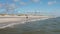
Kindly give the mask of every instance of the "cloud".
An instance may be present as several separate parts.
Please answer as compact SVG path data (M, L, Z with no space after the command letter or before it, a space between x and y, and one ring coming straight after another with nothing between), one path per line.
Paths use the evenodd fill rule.
M56 4L56 1L52 1L48 2L48 5L51 5Z
M17 6L13 3L14 4L10 4L9 7L8 5L9 9L15 9L16 7Z
M34 2L39 2L41 0L31 0Z
M2 6L2 4L0 4L0 9Z
M21 1L19 0L12 0L15 2Z
M49 5L55 4L52 2L48 2L48 6Z
M20 2L20 5L27 5L27 3L25 2Z

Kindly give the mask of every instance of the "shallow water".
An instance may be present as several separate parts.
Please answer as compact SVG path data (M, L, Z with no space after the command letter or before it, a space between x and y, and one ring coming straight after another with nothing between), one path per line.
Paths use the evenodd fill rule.
M23 24L15 25L14 24L14 28L9 27L2 29L0 29L0 34L60 34L60 17L56 17L58 18L52 18L44 20L37 21L27 22Z

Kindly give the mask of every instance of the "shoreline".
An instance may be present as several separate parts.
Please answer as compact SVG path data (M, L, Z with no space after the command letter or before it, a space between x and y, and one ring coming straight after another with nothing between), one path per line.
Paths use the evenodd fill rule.
M11 23L2 27L0 27L0 29L3 29L9 27L13 27L14 25L23 24L27 22L37 21L40 20L44 20L49 18L43 18L33 17L35 18L29 17L29 20L28 18L26 22L26 18L22 17L24 18L22 20L20 16L20 20L16 21L18 22Z
M36 19L32 20L24 21L20 23L14 23L6 25L7 26L0 27L0 29L3 29L9 27L11 28L15 26L13 25L23 24L27 22L29 22L41 20L42 19ZM45 20L44 18L43 20Z

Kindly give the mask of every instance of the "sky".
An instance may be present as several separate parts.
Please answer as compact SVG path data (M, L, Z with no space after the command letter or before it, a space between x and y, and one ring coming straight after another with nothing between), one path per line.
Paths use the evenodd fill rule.
M0 0L0 13L5 13L8 8L8 13L15 13L15 14L19 13L23 14L23 13L27 14L25 13L29 14L33 14L31 13L36 14L34 13L42 15L47 15L60 16L60 0Z

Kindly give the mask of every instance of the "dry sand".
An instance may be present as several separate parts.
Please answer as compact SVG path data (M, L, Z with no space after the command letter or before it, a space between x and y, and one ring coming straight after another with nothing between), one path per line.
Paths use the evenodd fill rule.
M0 23L3 23L15 21L19 21L25 19L23 20L27 19L25 17L27 16L13 16L15 17L11 16L7 16L3 17L5 16L0 16ZM30 20L31 19L35 19L46 18L50 18L47 16L28 16Z

